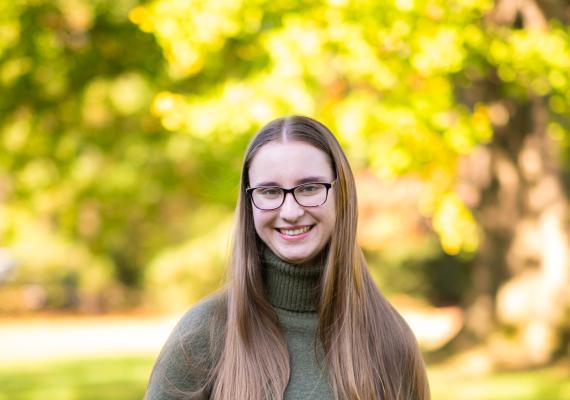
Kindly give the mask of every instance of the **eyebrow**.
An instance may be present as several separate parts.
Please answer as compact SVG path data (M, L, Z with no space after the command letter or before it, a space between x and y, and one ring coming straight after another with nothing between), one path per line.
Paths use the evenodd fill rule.
M320 176L310 176L298 180L296 181L296 185L307 183L328 182L329 180L330 179ZM277 182L273 181L265 181L257 184L256 187L271 187L275 186L280 187L280 186Z

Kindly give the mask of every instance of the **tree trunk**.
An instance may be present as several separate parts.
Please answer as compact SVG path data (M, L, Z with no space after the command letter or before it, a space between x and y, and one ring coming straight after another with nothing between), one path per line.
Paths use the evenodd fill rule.
M465 337L485 342L493 348L491 353L497 362L517 366L539 365L548 362L558 350L564 350L570 304L570 220L569 200L564 191L557 144L548 135L549 110L544 98L529 94L529 100L525 102L504 98L491 78L464 95L470 102L485 101L490 105L490 113L494 128L494 139L464 160L461 176L462 183L480 192L479 202L472 205L474 213L481 226L483 241L473 267L471 292L466 296L467 305ZM503 0L498 2L489 19L494 23L509 25L521 24L524 29L546 29L546 17L536 2L531 0Z
M569 203L563 189L556 147L547 134L548 112L544 99L536 97L526 104L500 102L493 104L509 114L508 122L502 126L496 126L494 139L489 145L474 154L468 162L470 172L466 178L481 188L481 200L475 211L483 232L483 242L473 268L472 291L468 299L466 330L470 335L493 346L497 345L493 352L499 362L517 366L542 364L549 361L563 345L565 312L568 308L569 278L570 266L568 220ZM498 326L509 328L510 338L496 334Z

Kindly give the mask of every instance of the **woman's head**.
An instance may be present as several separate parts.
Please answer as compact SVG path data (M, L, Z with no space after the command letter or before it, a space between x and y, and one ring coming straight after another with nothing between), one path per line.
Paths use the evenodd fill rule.
M307 117L293 116L274 120L261 129L253 139L246 153L242 175L242 184L240 205L243 209L241 225L244 229L255 230L257 236L277 255L286 261L297 264L310 263L321 253L341 226L354 225L350 231L355 231L356 219L354 184L351 172L342 149L330 131L320 123ZM287 194L278 188L287 189L296 188L293 193Z

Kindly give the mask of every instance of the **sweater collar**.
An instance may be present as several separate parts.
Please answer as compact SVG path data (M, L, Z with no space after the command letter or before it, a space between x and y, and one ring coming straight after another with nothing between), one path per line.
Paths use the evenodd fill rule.
M270 302L274 307L296 312L315 312L318 299L318 287L325 265L303 266L290 264L284 261L277 256L268 248L264 245L263 256L263 263L264 279L268 298Z

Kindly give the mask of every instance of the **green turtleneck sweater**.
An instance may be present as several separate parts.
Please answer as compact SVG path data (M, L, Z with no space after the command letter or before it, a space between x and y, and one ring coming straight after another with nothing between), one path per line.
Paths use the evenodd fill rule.
M318 321L316 310L316 289L322 273L322 267L297 266L286 263L266 249L264 253L263 273L267 296L280 320L289 351L291 372L289 381L284 394L284 400L317 400L333 398L326 371L322 368L322 349L317 345L319 355L315 354L315 334ZM186 392L199 390L206 376L209 368L202 365L213 366L217 356L212 353L210 343L217 338L211 338L208 326L214 316L219 315L224 303L222 296L214 296L202 301L189 310L177 325L164 346L153 370L145 398L149 400L159 400L187 398L176 394L179 389ZM200 399L208 399L207 394L200 392L189 398ZM321 357L320 365L316 358Z

